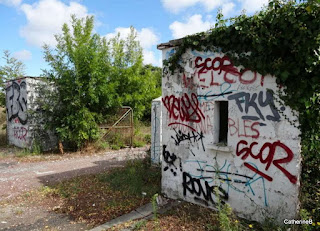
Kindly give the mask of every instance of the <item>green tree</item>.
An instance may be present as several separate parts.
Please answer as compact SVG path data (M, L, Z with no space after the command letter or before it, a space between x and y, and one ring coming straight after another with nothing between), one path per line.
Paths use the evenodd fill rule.
M142 48L137 40L137 36L134 28L130 27L130 33L126 39L126 40L120 38L120 34L111 39L110 43L112 52L112 71L111 78L117 87L116 92L118 93L120 101L122 105L131 106L134 110L135 118L139 119L143 117L147 119L150 114L152 99L161 95L161 69L150 65L143 66Z
M93 34L94 22L94 18L78 19L72 15L72 32L66 23L63 25L62 34L56 37L57 45L53 51L47 44L44 47L45 60L50 64L51 70L45 71L44 75L48 77L55 85L56 90L51 97L51 105L47 105L46 111L49 112L50 122L50 128L55 129L61 141L67 141L73 146L78 148L95 139L99 136L99 129L97 125L102 119L102 115L110 110L114 107L120 104L114 85L110 80L109 74L111 70L111 64L109 48L106 39L101 37L97 34Z
M6 50L4 50L3 53L3 57L1 57L5 60L5 64L6 65L0 66L0 76L2 81L5 81L17 78L25 75L25 67L24 63L13 57L11 55L10 51Z
M47 122L49 128L55 130L60 140L67 142L76 148L80 148L89 142L99 137L99 129L97 125L103 121L109 115L114 113L114 109L122 105L132 107L137 118L149 113L152 99L160 95L160 85L161 77L159 69L143 65L142 49L136 38L136 33L133 27L126 39L120 39L120 33L109 41L93 32L94 24L94 17L87 17L81 20L72 15L72 29L65 23L62 29L62 34L56 36L57 46L53 49L46 45L44 49L45 59L51 68L43 73L55 86L53 91L45 93L48 97L40 99L46 118L50 118Z
M4 82L13 79L24 76L25 74L25 67L24 63L13 57L11 55L10 51L4 49L3 53L3 57L2 57L5 61L5 65L1 66L0 67L0 86L1 90L0 95L0 106L4 106L6 104L5 103Z

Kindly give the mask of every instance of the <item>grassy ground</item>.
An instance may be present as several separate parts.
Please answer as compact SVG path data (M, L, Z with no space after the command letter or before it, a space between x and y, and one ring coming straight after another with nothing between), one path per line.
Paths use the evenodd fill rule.
M98 225L131 211L144 204L148 203L153 195L160 192L160 182L161 174L159 169L151 167L145 161L135 160L127 163L126 167L122 168L117 168L111 171L96 175L78 177L71 180L65 181L55 185L43 187L40 193L50 200L59 201L58 205L54 210L59 213L64 213L69 215L76 221L85 222L94 225Z

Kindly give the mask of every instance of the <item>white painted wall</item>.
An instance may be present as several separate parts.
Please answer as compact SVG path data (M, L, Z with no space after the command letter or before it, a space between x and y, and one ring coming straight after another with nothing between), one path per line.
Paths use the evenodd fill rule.
M162 85L162 119L162 142L163 146L162 177L162 191L172 198L181 198L187 201L214 208L216 200L214 189L218 189L221 199L230 205L237 214L251 220L263 221L268 218L273 218L282 223L284 219L288 219L296 217L299 202L298 198L300 183L300 175L301 165L299 129L296 114L287 106L281 105L280 101L276 95L268 93L269 89L278 94L279 88L274 77L261 75L248 70L241 74L240 69L233 66L228 58L221 53L189 51L181 57L185 72L172 74L164 66ZM218 101L228 101L228 135L226 144L219 143L219 110L216 105ZM162 50L164 59L172 53L172 48Z
M40 116L35 117L31 112L37 111L38 107L36 101L36 97L46 97L44 96L39 96L36 89L39 84L47 84L38 78L25 77L20 79L14 80L7 82L6 87L6 99L7 121L7 133L8 143L16 146L22 148L31 148L36 139L34 139L35 135L34 130L40 127L41 131L41 139L38 140L38 145L41 145L44 151L49 150L56 147L57 139L52 132L44 129L44 123Z
M162 135L161 137L162 129L162 125L161 120L162 122L162 101L160 96L152 101L151 114L151 162L154 164L160 164L161 158L162 148Z

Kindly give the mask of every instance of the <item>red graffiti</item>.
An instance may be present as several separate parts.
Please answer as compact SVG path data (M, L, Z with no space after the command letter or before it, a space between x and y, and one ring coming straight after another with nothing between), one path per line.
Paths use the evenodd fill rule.
M181 123L177 122L172 122L174 123L169 123L168 126L179 125L181 125L188 128L193 131L196 132L196 129L186 124Z
M164 105L168 111L169 115L169 119L172 119L177 120L180 122L189 122L200 123L205 117L199 106L199 102L197 98L196 94L192 93L190 99L188 95L188 94L185 93L181 98L178 98L173 95L162 98L162 101Z
M264 178L268 180L268 181L272 181L273 179L273 178L260 171L250 164L245 162L244 165L245 166L254 172L260 175Z
M13 128L14 134L14 138L21 140L26 141L26 138L28 131L26 128L22 127L15 127Z
M185 88L187 88L192 89L196 86L194 85L192 80L193 80L191 76L191 78L187 78L185 74L183 74L183 83Z
M223 78L225 83L226 82L231 84L236 82L235 78L233 77L237 77L242 84L251 84L255 82L257 78L257 73L252 71L248 69L246 69L242 72L238 71L238 70L227 56L223 56L225 57L215 57L214 59L208 58L207 58L203 61L202 57L196 57L195 62L195 66L196 68L200 68L198 71L198 77L200 82L205 82L205 78L202 78L201 75L207 73L208 71L212 71L211 73L211 79L210 86L218 86L221 84L219 83L214 81L214 73L213 71L218 71L219 76L223 71L224 73ZM260 83L262 87L264 83L264 78L262 75ZM253 75L250 75L249 79L245 74L251 71ZM202 86L201 84L201 87L209 87L204 85Z
M203 134L207 134L212 133L213 129L213 125L211 121L211 119L209 115L206 115L204 120L203 118L200 123L190 124L185 124L181 122L171 119L168 120L168 126L172 127L173 129L180 130L185 133L192 131L196 132L202 132ZM193 126L190 126L191 125Z
M258 129L255 127L258 126L261 124L258 122L253 122L249 120L239 120L244 122L242 122L241 126L238 118L235 122L232 118L228 118L228 124L230 135L233 136L237 134L238 137L245 137L258 138L260 134Z
M284 144L279 141L277 141L273 143L266 142L260 149L259 153L255 154L252 151L254 146L255 146L259 143L255 142L252 142L248 147L248 142L244 140L240 140L237 145L236 152L237 156L241 156L242 155L241 159L246 160L249 155L253 158L255 159L259 159L262 164L266 164L265 170L268 170L271 165L272 164L280 170L289 179L291 183L296 184L297 180L297 177L288 172L285 168L284 168L279 164L288 163L292 160L294 155L292 151ZM287 156L283 158L279 159L274 159L275 151L276 153L276 148L281 148L286 152ZM240 150L240 145L244 145L245 147L241 149ZM260 171L254 171L259 174ZM267 154L268 155L264 158L265 154ZM265 173L264 175L260 174L260 175L264 177ZM264 151L267 150L269 151Z
M209 115L206 115L206 116L205 120L202 120L201 123L199 123L195 125L196 131L200 131L204 133L204 134L208 134L213 131L213 125L211 121L211 119Z

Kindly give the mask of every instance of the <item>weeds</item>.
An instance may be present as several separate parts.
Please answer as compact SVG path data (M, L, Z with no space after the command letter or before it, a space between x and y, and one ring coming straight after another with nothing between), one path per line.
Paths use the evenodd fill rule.
M158 194L154 194L151 201L153 210L153 216L154 220L157 220L158 218L158 209L157 200Z
M130 194L135 194L133 195L141 196L144 191L147 197L152 195L160 191L160 188L157 182L159 182L161 177L161 173L156 168L152 168L147 164L147 160L142 161L140 160L132 160L127 162L125 168L121 169L115 169L108 174L99 176L99 180L103 182L108 182L112 188L117 190L126 191Z
M232 211L231 207L226 203L224 205L222 202L219 195L219 191L218 188L215 188L216 201L217 205L219 221L220 225L220 229L223 231L239 231L239 227L238 222L233 223L231 219Z
M134 231L140 230L141 228L145 227L145 226L147 222L146 220L141 220L137 222L136 222L133 228Z
M158 217L158 207L157 200L158 194L154 194L151 200L153 211L153 219L155 226L155 230L160 230L160 225Z
M98 140L95 144L94 142L94 147L98 150L104 150L109 148L110 146L108 142L102 140Z
M20 158L28 156L33 156L37 154L32 153L32 151L26 148L24 149L20 149L20 150L16 152L16 156Z
M151 134L146 134L144 137L144 141L148 144L151 144Z
M58 189L49 187L50 186L42 186L44 187L40 188L40 194L44 196L54 196L58 195Z
M128 161L125 167L113 169L98 175L82 176L56 184L57 185L43 187L41 192L49 199L60 201L57 212L65 213L73 217L77 220L84 221L95 225L100 224L129 212L150 201L152 195L160 191L160 180L161 172L156 168L150 167L145 160ZM146 195L141 193L146 191Z
M133 147L141 147L145 146L145 143L142 141L141 141L134 139L133 143Z
M34 140L34 141L31 148L31 153L34 155L40 155L42 153L42 149L41 146L37 140Z
M302 220L309 220L310 218L310 213L305 209L301 209L300 212L300 216ZM302 230L305 231L311 231L313 227L311 226L313 225L309 225L303 224L302 226Z

